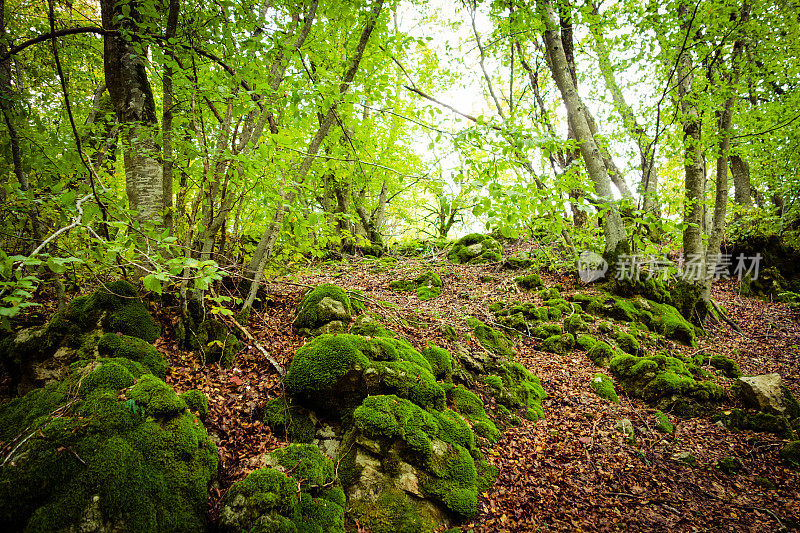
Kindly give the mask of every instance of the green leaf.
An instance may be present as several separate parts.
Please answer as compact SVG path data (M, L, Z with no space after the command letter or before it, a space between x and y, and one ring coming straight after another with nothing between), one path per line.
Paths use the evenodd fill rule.
M158 294L162 294L162 287L161 282L155 274L149 274L143 278L143 284L145 289L151 292Z

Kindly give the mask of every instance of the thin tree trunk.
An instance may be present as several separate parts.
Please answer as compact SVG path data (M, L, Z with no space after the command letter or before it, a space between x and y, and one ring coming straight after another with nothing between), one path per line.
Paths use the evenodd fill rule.
M626 245L625 229L619 212L613 201L610 178L600 150L592 134L583 103L574 86L558 29L558 22L550 0L538 0L537 4L546 27L544 38L550 58L551 71L567 108L568 115L578 141L581 154L597 194L603 201L607 202L607 211L603 217L603 223L605 239L605 249L604 254L613 267L617 255L623 251Z
M286 214L287 206L293 202L296 195L295 189L288 189L282 196L282 201L279 205L271 223L262 236L257 249L248 268L248 272L253 280L248 296L242 309L249 309L254 301L260 282L260 278L273 249L280 229ZM339 95L345 94L349 88L359 67L364 52L381 13L384 0L376 0L361 35L353 57L344 75L339 88ZM296 184L301 184L305 179L321 145L335 119L337 103L335 101L327 111L316 134L309 144L306 154L300 164L295 179Z
M176 103L173 92L173 71L171 63L167 62L164 68L162 83L163 97L162 107L163 147L163 194L165 201L165 226L169 229L171 235L173 230L173 176L174 160L172 123L173 115L173 107ZM166 42L176 34L179 11L180 7L179 0L170 0L165 37ZM167 56L174 60L174 53L170 50Z

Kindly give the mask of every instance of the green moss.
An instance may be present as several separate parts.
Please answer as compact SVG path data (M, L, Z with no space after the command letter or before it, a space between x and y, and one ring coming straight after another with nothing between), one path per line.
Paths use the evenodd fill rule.
M614 330L614 326L609 322L607 321L603 321L598 324L598 329L601 333L608 334L612 333Z
M543 338L547 338L554 335L561 335L563 332L562 328L560 324L542 324L536 327L532 330L531 335L536 337Z
M498 389L502 387L502 380L499 376L493 375L489 375L484 380L486 384L494 388Z
M570 333L566 333L561 335L554 335L549 337L542 342L542 351L550 352L562 355L566 354L574 347L575 341L574 335Z
M416 291L417 296L420 301L426 301L434 299L440 295L441 295L441 288L437 287L419 286Z
M796 440L789 443L784 446L780 453L782 459L790 466L796 468L800 467L800 440Z
M432 374L439 380L452 381L453 365L453 361L449 351L435 345L428 345L420 353L430 364Z
M310 444L292 444L284 448L280 448L268 454L265 460L267 464L285 473L289 473L299 482L302 489L306 489L312 486L322 486L334 481L334 465L330 458L324 456L317 446Z
M669 419L664 413L660 411L656 411L655 415L656 419L656 427L660 432L665 433L673 433L674 429L674 426Z
M617 335L616 339L618 347L627 353L634 355L641 355L642 350L640 343L632 335L625 333L621 332Z
M543 283L538 273L532 273L527 275L518 277L514 280L520 287L526 290L535 290L543 287Z
M508 256L503 264L503 268L509 270L522 270L530 268L534 264L533 260L527 258L512 256Z
M447 256L451 262L460 263L470 263L475 264L489 262L499 262L502 258L502 247L496 240L491 237L479 234L470 234L456 241Z
M627 354L619 354L611 360L610 369L621 382L626 393L657 405L662 410L670 409L674 414L690 416L694 416L701 406L722 399L726 394L725 390L711 382L703 381L696 381L680 359L661 354L647 357L638 357Z
M336 409L339 414L360 404L362 399L369 394L394 394L409 399L423 407L441 407L444 403L444 391L431 373L432 368L429 362L406 341L398 339L382 338L368 339L354 335L344 334L340 335L321 335L297 351L285 378L286 389L304 405L325 412Z
M478 396L461 385L459 385L449 390L447 394L448 402L452 404L454 411L458 413L466 420L472 424L473 431L478 435L486 439L491 443L497 442L500 437L500 433L495 424L489 418L486 413L484 405ZM500 381L500 386L502 386L502 380L497 376L488 376L487 381L493 377Z
M467 325L473 329L476 337L482 346L489 351L501 356L510 357L514 356L514 349L513 344L506 335L488 326L482 322L474 318L467 319Z
M314 439L316 431L315 425L308 412L296 406L288 404L284 398L269 400L264 408L263 422L270 427L273 433L279 436L285 436L289 441L299 443L309 443Z
M712 418L716 421L721 421L726 428L733 430L747 430L775 434L781 438L790 439L794 438L795 434L788 420L785 416L761 412L750 412L740 409L732 409L734 410L719 413Z
M187 391L186 391L180 395L180 399L184 401L188 408L198 413L198 415L201 419L205 419L209 410L208 405L208 401L204 393L196 389L192 389Z
M718 460L716 464L717 468L724 473L729 475L738 473L743 467L742 462L738 458L732 457L723 457Z
M135 401L126 401L117 388L128 387L135 372L144 372L143 366L123 358L100 360L84 367L76 365L68 378L47 390L34 391L19 401L38 413L52 412L54 394L57 390L70 391L57 418L41 415L36 422L42 436L29 439L16 453L25 455L25 461L10 461L0 472L0 521L13 530L44 531L75 529L89 507L93 508L98 521L116 528L123 524L128 531L179 531L204 529L208 486L217 469L217 454L202 425L194 416L185 411L156 419L146 417ZM26 419L13 421L10 431L16 434L26 429ZM15 406L13 402L0 407L0 420ZM159 380L150 374L144 374L140 382L148 379ZM80 381L80 388L73 388Z
M415 290L417 288L417 284L413 280L407 279L402 280L394 280L390 282L390 289L397 292L407 292Z
M590 350L598 343L597 339L591 335L584 334L577 337L576 340L576 344L582 349L588 352Z
M99 339L97 346L100 355L112 357L123 357L142 364L154 375L161 379L165 378L168 366L164 358L161 354L153 345L138 338L125 335L120 335L112 333L108 333Z
M325 298L330 298L335 301L340 302L348 315L352 314L352 308L350 299L345 291L337 286L332 284L321 284L307 293L303 298L299 304L297 317L294 324L298 329L303 328L314 329L339 317L332 316L320 311L318 304Z
M607 375L600 373L596 373L590 382L590 385L597 395L604 399L608 400L614 403L619 403L619 399L614 387L613 381Z
M353 413L353 419L357 428L366 436L375 439L393 440L398 439L403 441L412 454L427 458L433 453L431 435L436 435L439 429L434 418L430 414L411 402L393 395L383 395L381 396L368 396L364 401Z
M574 335L578 335L579 333L588 332L588 327L584 321L578 313L574 313L566 318L564 322L564 327L566 331Z
M136 380L129 370L123 366L113 362L96 365L96 368L87 375L84 376L80 383L79 394L85 397L91 392L97 389L103 388L117 390L126 388L134 384Z
M167 417L174 416L182 412L187 408L186 404L175 392L171 387L156 377L148 374L143 376L131 389L127 394L128 398L134 400L136 404L143 407L149 416L158 417Z
M353 325L350 330L351 334L367 337L397 337L396 333L386 328L378 321L376 317L368 314L362 314L356 318Z
M714 355L709 359L709 364L715 368L722 371L725 376L729 378L737 378L742 376L742 373L737 363L730 358L720 355Z
M360 523L374 533L431 533L434 529L434 524L431 519L421 514L418 506L414 504L404 492L387 486L380 493L377 499L373 502L359 502L353 509L360 518Z
M502 386L498 388L492 388L491 394L502 407L512 409L521 409L525 411L532 409L539 413L539 417L543 419L543 411L541 407L541 400L547 396L538 378L519 363L503 361L496 364L489 369L493 375L499 376L502 381Z

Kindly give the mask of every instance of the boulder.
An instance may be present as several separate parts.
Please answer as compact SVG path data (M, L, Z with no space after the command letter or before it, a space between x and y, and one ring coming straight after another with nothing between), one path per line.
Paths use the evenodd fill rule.
M772 373L755 376L739 377L737 380L737 387L742 401L747 405L760 411L778 414L782 414L786 411L786 407L782 390L782 381L780 375Z
M300 302L294 325L302 334L312 335L312 331L317 330L329 322L336 321L349 324L353 310L350 299L344 290L332 284L321 284L307 293Z

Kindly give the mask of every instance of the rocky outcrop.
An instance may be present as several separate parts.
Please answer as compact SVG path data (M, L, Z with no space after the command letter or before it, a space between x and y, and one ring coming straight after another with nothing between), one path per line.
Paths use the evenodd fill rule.
M760 411L778 414L783 414L786 410L782 388L782 381L780 375L772 373L754 376L739 377L737 381L738 391L743 402L749 407L754 408Z
M119 293L99 292L56 316L43 331L44 346L72 347L76 341L55 335L66 333L82 340L74 355L78 358L62 378L0 406L0 440L11 445L0 473L0 523L10 530L107 532L176 531L197 531L206 528L207 490L217 471L217 453L199 418L207 411L207 400L198 390L179 395L163 380L166 364L152 345L136 337L108 333L98 339L95 326L143 334L150 340L157 331L132 296L126 301L117 300ZM129 318L134 317L146 326L136 330L113 315L121 310ZM128 290L129 285L111 284L118 290ZM86 310L86 315L77 314L78 309Z
M451 262L464 264L468 263L473 264L491 262L497 262L502 260L502 246L495 239L489 236L475 233L466 236L456 241L447 256Z
M5 365L18 387L20 394L62 379L68 374L69 365L80 359L94 358L97 354L98 341L102 336L101 348L114 344L118 346L108 351L115 351L123 345L133 345L140 341L139 345L132 347L126 357L143 357L140 361L152 372L163 377L166 368L162 359L150 344L160 335L160 329L139 298L135 288L125 281L117 281L108 284L91 295L74 298L64 311L55 314L49 323L43 328L24 330L0 342L0 361ZM119 340L102 337L107 333L118 335ZM140 346L147 345L149 349Z
M301 301L294 324L301 334L312 336L345 332L354 313L353 306L350 299L344 290L332 284L321 284L307 293Z

